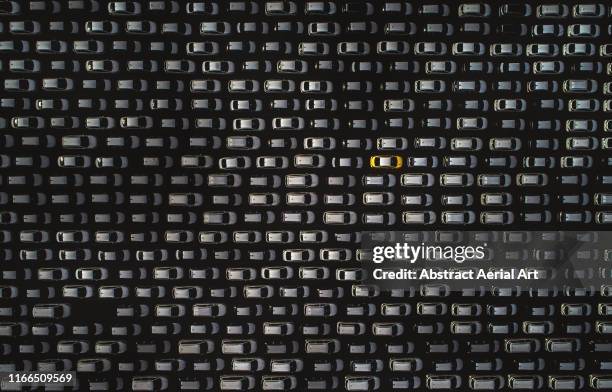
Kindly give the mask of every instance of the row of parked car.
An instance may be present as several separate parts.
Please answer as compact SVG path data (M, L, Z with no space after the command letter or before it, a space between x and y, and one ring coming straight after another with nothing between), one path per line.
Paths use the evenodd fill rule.
M299 75L322 72L345 72L373 74L383 74L387 72L401 72L407 74L416 74L423 70L429 74L455 74L458 68L456 61L430 61L422 65L417 61L353 61L333 60L279 60L275 62L268 60L250 60L238 61L226 59L198 61L188 59L159 61L146 59L129 61L125 63L110 59L77 61L47 61L35 59L9 60L6 67L11 74L32 74L41 73L45 69L74 73L83 72L100 76L125 72L147 74L162 72L167 74L194 75L200 74L224 77L243 71L273 73L285 75ZM566 60L537 60L531 61L468 61L461 67L464 73L485 73L489 74L502 72L517 75L560 75L567 71L574 71L580 73L608 74L612 72L609 65L605 69L602 62L592 61L572 62L566 66ZM560 55L557 47L538 44L528 47L530 57L553 58ZM597 55L595 47L581 47L577 52L564 47L561 55L567 57L589 56ZM34 88L25 84L28 80L22 79L20 87L15 87L15 81L8 88L25 90ZM612 46L599 50L601 56L610 57ZM446 54L436 53L443 49L437 49L431 53L416 53L430 56ZM512 56L521 56L521 49L514 48ZM267 88L272 92L284 92L272 85ZM425 82L419 82L424 85L420 92L428 92ZM503 87L496 87L503 92ZM52 78L48 83L54 83ZM53 90L52 86L46 90ZM313 93L318 91L307 91Z
M254 159L246 155L238 155L214 158L210 155L183 155L175 159L169 155L156 158L146 157L131 161L136 166L167 168L175 165L187 169L245 170L253 168L262 169L314 169L328 167L340 170L350 168L361 169L365 167L363 157L357 156L335 157L328 160L323 154L301 153L290 158L284 155L259 156ZM48 155L37 155L24 157L14 157L0 153L0 168L25 167L44 169L51 167L57 167L65 169L120 169L128 167L130 161L127 155L97 157L83 154L69 155L60 155L54 163ZM463 169L472 169L478 166L479 161L474 155L433 156L410 156L405 159L400 155L372 155L369 160L369 167L373 169L388 170L400 170L407 168L423 170L440 168L444 170ZM488 157L481 160L481 167L493 169L514 169L520 167L525 169L580 168L587 169L593 167L595 161L591 155L561 156L559 160L546 156L527 156L519 163L515 155L501 157L495 156ZM495 174L441 173L439 180L440 186L470 186L476 182L480 186L507 187L512 185L511 175L506 174L498 176L500 180L493 180ZM436 184L435 175L430 173L402 174L401 186L421 186L428 187ZM548 184L548 177L543 173L519 173L515 181L518 186L543 186ZM478 138L457 138L452 140L451 150L461 152L482 150L482 141ZM516 152L520 150L521 140L500 139L490 141L499 143L490 149L495 152ZM574 138L567 143L576 143L567 150L596 150L598 141L594 138ZM131 184L150 184L156 186L163 184L164 179L161 174L131 176ZM120 174L113 175L89 176L89 182L121 185L124 177ZM47 179L50 184L59 185L71 183L78 186L83 185L83 176L76 175L80 180L73 175L68 175L74 180L66 180L67 176L57 175ZM202 174L192 174L185 176L186 180L180 180L181 176L172 176L171 181L204 183ZM286 187L300 187L303 176L287 174L285 182ZM217 187L215 180L220 177L211 174L208 178L208 185ZM309 183L301 187L316 187L318 182L313 174ZM364 177L363 185L376 185L376 180L370 181ZM15 183L31 182L18 176L14 179ZM601 163L605 166L610 166L608 159L603 159ZM261 176L251 177L251 182L257 182ZM352 180L339 179L340 182L356 182ZM269 176L264 175L262 180L268 182ZM607 177L598 177L603 182L607 182ZM582 179L579 183L587 183Z
M132 54L168 51L172 55L204 56L261 53L275 55L291 55L325 57L334 54L340 56L367 56L375 53L379 55L400 55L413 54L418 55L489 56L497 57L512 56L542 57L573 56L593 56L597 54L603 57L612 57L612 44L604 43L600 44L575 42L561 44L545 42L546 38L557 37L566 35L571 38L598 38L601 34L600 25L588 24L573 24L566 26L559 24L540 24L532 26L530 39L543 40L540 42L487 44L482 42L463 42L415 41L411 39L368 41L344 41L333 45L323 41L300 42L296 45L288 41L271 41L259 42L248 40L229 41L220 43L215 40L206 40L206 35L213 35L210 31L216 29L231 30L231 25L227 22L204 22L201 26L201 40L184 43L171 40L158 41L124 40L109 41L94 39L69 41L65 40L27 40L19 39L0 41L0 53L34 53L46 55L59 55L69 53L88 55L123 53L128 52ZM396 23L385 25L384 29L388 35L398 35L400 28L405 31L403 35L415 35L418 30L415 23L406 24ZM496 31L501 34L528 35L529 30L525 24L518 25L500 25ZM191 37L191 24L164 24L162 33L177 33L179 29L184 31L184 35ZM179 72L185 68L173 64L184 61L195 65L195 60L165 60L165 72ZM12 33L21 35L27 32L28 22L12 22L9 26ZM439 27L452 35L453 29L452 24L443 24ZM481 27L485 35L492 29L487 23ZM125 29L134 29L133 24L128 23ZM238 30L245 29L243 25L237 24ZM40 25L36 24L31 29L40 29ZM424 29L433 29L432 25L427 25ZM91 66L86 66L86 70L90 70ZM269 29L266 23L264 30ZM116 23L110 26L117 27Z
M485 130L495 127L499 130L532 131L558 131L563 130L574 133L593 133L612 130L612 120L581 119L553 120L546 119L529 121L518 117L503 119L490 123L486 116L467 116L454 119L447 117L434 117L422 118L418 123L411 117L398 117L379 121L375 118L359 118L348 120L342 124L338 117L309 119L299 116L275 117L270 120L261 117L235 118L229 121L222 117L197 118L193 123L187 118L164 118L157 120L150 116L130 116L120 117L117 122L114 117L104 116L86 117L83 121L77 117L67 116L45 118L41 116L21 116L11 118L11 128L22 130L36 130L48 128L65 129L84 128L94 130L107 130L118 129L137 130L173 128L180 130L209 131L223 131L228 130L244 132L277 131L302 131L306 130L337 131L342 128L354 131L392 131L396 133L401 130L442 131L458 130L463 131L472 131ZM481 150L484 145L482 137L452 137L450 144L444 136L433 136L429 137L412 137L415 149L444 149L448 146L457 151L470 151ZM565 140L565 146L568 150L579 149L593 150L599 148L599 140L592 136L571 136ZM230 136L229 149L257 150L261 144L259 136L250 135L242 136ZM520 136L491 138L488 144L490 149L517 151L521 147ZM294 149L298 147L298 138L280 136L269 139L268 144L272 149L276 147ZM362 140L354 138L342 143L344 148L360 148L373 149L372 139L367 137ZM582 105L582 112L588 112L598 107L595 100L571 100L570 105ZM543 146L551 143L559 147L559 138L529 140L529 146ZM129 137L121 136L107 138L107 140L131 139L135 144L140 138L134 135ZM314 140L330 140L328 137L304 139L301 144L310 143ZM609 143L609 137L602 137L601 146L607 150ZM189 143L195 143L207 137L191 137ZM83 144L88 135L70 135L82 138ZM550 100L546 102L554 105L562 101ZM0 117L0 126L7 123ZM501 100L508 104L514 100ZM66 148L78 148L67 144ZM536 136L534 132L525 136ZM242 147L244 141L250 144ZM163 141L167 138L156 138ZM471 103L479 104L479 100ZM47 139L53 135L46 135Z
M227 13L256 15L261 12L268 16L297 16L303 12L304 15L331 16L342 13L356 16L371 15L377 12L393 15L412 15L426 17L440 17L457 16L461 18L486 18L494 16L512 18L528 17L534 15L538 18L545 19L553 18L558 19L572 18L583 19L602 18L612 13L604 3L591 3L571 5L554 3L538 5L523 3L505 2L496 7L484 2L465 2L457 5L441 4L422 4L417 6L405 1L390 1L378 4L367 1L309 1L302 3L291 1L267 1L263 4L255 1L232 1L228 5L202 1L192 1L182 4L177 1L146 0L142 1L113 1L83 0L73 1L65 6L59 1L50 2L34 1L28 8L16 1L3 1L0 13L6 15L19 15L30 12L49 12L53 14L73 10L95 12L100 12L116 17L137 16L143 13L159 12L172 14L183 13L190 15L206 15L210 16Z
M554 222L587 224L591 223L608 224L612 223L612 212L607 211L572 210L584 205L579 203L585 197L580 194L568 194L560 198L571 210L559 212L555 215L548 209L540 209L519 213L502 209L509 207L508 202L504 204L492 203L486 206L496 209L492 211L457 210L449 211L421 210L386 212L368 212L358 213L345 210L327 211L319 215L309 211L289 211L278 213L270 211L240 214L230 211L207 211L200 217L188 213L168 214L165 218L171 223L177 223L171 219L179 219L191 224L200 222L208 226L259 223L268 224L279 223L292 225L305 224L315 224L369 227L396 227L406 225L467 225L479 222L486 225L510 225L514 223L549 223ZM87 230L66 230L55 232L54 242L67 244L92 242L98 245L127 242L158 242L162 237L166 243L184 244L196 242L196 235L191 230L169 230L162 235L154 231L127 234L119 230L98 231L93 238ZM254 230L233 231L231 238L234 244L264 243L285 244L293 242L296 235L290 230L265 232ZM49 243L52 237L47 230L23 230L15 234L14 240L19 239L22 244ZM474 199L471 194L465 195L443 195L443 202L453 201L457 204L442 207L473 208L469 202ZM528 207L547 207L548 194L531 194L524 197L522 204ZM426 203L433 198L428 194L423 195L406 195L403 200L413 202L401 207L434 207ZM140 213L130 216L132 223L160 222L160 215ZM70 222L84 224L89 222L88 218L80 214L64 214L60 216ZM512 199L511 194L484 194L483 199L501 202ZM207 243L204 239L214 234L220 238L227 237L227 233L213 231L198 234L200 242ZM16 214L4 211L1 216L5 224L16 224ZM346 205L333 207L352 207L349 200L354 199L354 194L347 193L333 196L345 200ZM10 231L3 230L0 234L4 243L14 239ZM40 217L29 214L32 223L42 223ZM168 251L152 252L166 255L154 259L167 259ZM99 214L93 222L103 222L104 214ZM134 204L146 205L146 195L139 195L143 202ZM3 257L11 259L10 252ZM110 216L114 222L116 217Z
M390 128L399 127L402 122L408 128L433 126L435 121L448 128L454 125L458 130L474 128L487 128L490 124L486 116L458 117L453 125L453 118L426 118L416 122L413 113L417 108L413 99L385 99L378 108L371 99L339 102L335 99L322 98L301 100L297 99L273 99L264 101L260 99L231 99L226 106L223 101L217 98L190 99L186 102L179 98L164 99L158 98L150 100L146 106L141 99L119 99L109 102L103 99L79 99L75 102L60 98L50 98L31 100L27 98L2 98L0 102L0 108L11 109L63 112L69 111L74 108L104 111L108 109L131 110L137 112L148 110L155 111L159 110L181 112L184 108L199 113L221 112L219 114L230 112L239 115L246 112L255 113L266 111L290 111L297 112L301 110L314 114L324 112L354 112L358 111L373 112L380 110L386 113L412 113L406 119L390 118L382 118L380 122ZM612 112L612 100L604 100L602 106L600 101L593 98L571 99L537 99L531 100L512 98L493 99L424 100L422 104L423 109L435 112L479 112L483 114L490 112L524 112L531 108L552 111L584 112ZM51 117L48 126L42 116L22 116L10 118L10 122L2 117L0 125L5 129L9 124L14 128L39 128L47 126L58 128L76 128L80 127L110 129L120 126L124 128L152 128L153 120L148 116L121 117L118 122L111 116L87 116L83 124L78 117ZM338 118L317 118L307 121L302 117L290 118L276 117L271 120L273 130L286 128L300 130L306 127L339 129L341 123ZM241 131L249 120L254 123L251 127L255 130L265 130L266 122L263 118L239 119L232 120L232 128ZM445 82L438 81L418 81L416 85L417 94L432 89L445 89ZM554 86L534 84L527 86L542 92L553 86L552 93L556 91ZM585 93L592 90L586 84L581 91L576 87L572 93ZM195 127L203 127L205 119L196 119ZM374 129L378 128L379 119L375 119L369 123ZM221 126L226 126L227 122L223 117L216 121ZM607 131L610 126L610 119L604 122ZM348 121L347 126L356 126L353 121ZM129 123L142 120L142 125ZM501 121L492 125L501 126L505 123ZM476 90L464 92L481 91L476 84ZM571 81L577 86L580 81ZM463 82L466 88L470 82ZM566 127L570 127L572 123L567 123ZM558 120L550 122L557 124Z

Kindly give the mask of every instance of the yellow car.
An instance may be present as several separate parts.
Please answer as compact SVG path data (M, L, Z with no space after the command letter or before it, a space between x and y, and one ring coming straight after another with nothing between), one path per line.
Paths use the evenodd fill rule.
M379 155L370 157L370 168L393 169L397 169L402 167L403 163L403 158L399 156L395 155L383 156L377 156Z

